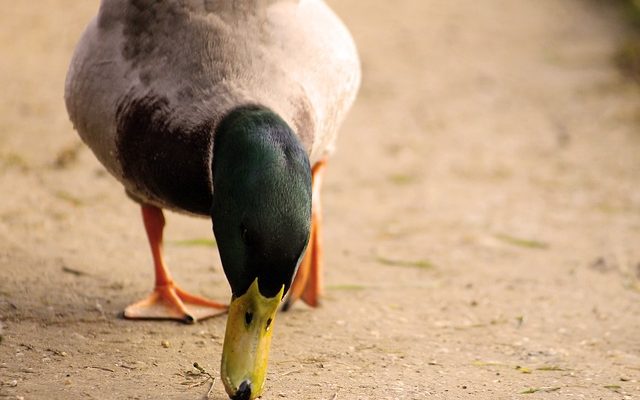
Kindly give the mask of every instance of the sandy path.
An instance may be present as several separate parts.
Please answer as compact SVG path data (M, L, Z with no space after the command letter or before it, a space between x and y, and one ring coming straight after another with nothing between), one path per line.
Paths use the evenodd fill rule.
M619 76L610 61L621 33L621 17L593 1L553 0L523 1L347 0L331 1L353 31L361 51L365 78L359 99L345 126L325 185L327 294L323 308L313 311L301 306L277 320L267 399L486 399L555 398L616 399L640 397L640 181L639 90ZM79 142L68 121L62 100L64 74L74 44L97 5L97 1L44 0L36 2L13 2L0 13L0 330L0 398L48 399L97 398L129 399L202 398L209 387L183 385L198 381L184 374L195 360L217 374L225 319L221 318L190 326L170 323L128 322L114 317L129 302L145 294L153 277L138 209ZM187 288L224 300L229 292L214 248L180 241L212 237L207 221L170 214L167 251L176 279ZM217 382L212 399L224 399L222 386Z

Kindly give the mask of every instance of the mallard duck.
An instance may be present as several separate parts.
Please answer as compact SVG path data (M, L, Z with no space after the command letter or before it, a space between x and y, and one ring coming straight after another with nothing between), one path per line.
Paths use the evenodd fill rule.
M315 307L322 291L321 274L322 261L320 188L327 157L333 150L338 128L355 98L361 76L356 47L347 29L322 0L102 0L98 14L90 23L76 48L67 76L65 99L70 118L83 141L112 175L123 184L128 196L140 204L155 267L155 286L150 296L125 308L124 317L134 319L174 319L190 322L228 312L221 367L222 382L232 399L254 399L262 394L275 315L285 296L287 305L300 298ZM229 305L188 293L174 282L163 260L163 208L211 218L224 272L231 287L232 297Z

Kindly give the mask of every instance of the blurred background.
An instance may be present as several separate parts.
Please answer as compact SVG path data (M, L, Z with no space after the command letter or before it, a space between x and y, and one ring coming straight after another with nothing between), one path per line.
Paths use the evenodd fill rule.
M328 0L353 33L361 55L363 80L359 97L341 132L336 155L330 160L324 195L327 294L323 307L313 311L301 305L278 319L266 398L361 399L554 398L622 399L640 396L640 115L640 12L636 1L558 0L449 0ZM152 282L151 263L138 209L80 141L69 122L63 100L65 73L74 47L88 21L97 13L98 1L44 0L2 3L0 18L0 398L191 398L204 396L209 385L199 386L194 361L217 374L225 318L209 320L193 326L151 322L133 323L115 318L125 305L146 293ZM227 300L229 293L207 221L169 214L167 257L178 283L210 297ZM217 382L211 398L224 399L222 385Z

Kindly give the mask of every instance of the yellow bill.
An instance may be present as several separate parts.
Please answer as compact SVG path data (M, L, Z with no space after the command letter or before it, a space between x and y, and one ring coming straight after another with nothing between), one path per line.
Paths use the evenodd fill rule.
M266 298L260 294L257 277L245 294L232 300L229 309L222 356L221 375L227 394L234 400L248 400L258 398L263 392L275 315L284 293L284 286L274 298Z

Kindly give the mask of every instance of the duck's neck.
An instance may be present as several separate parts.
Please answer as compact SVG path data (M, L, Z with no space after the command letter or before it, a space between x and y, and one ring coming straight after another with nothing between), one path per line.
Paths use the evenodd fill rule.
M311 172L308 158L296 135L278 115L266 108L257 106L248 106L233 110L221 122L216 131L212 169L213 179L213 195L212 218L224 269L235 295L242 295L257 277L263 296L274 297L285 285L285 292L289 287L299 259L307 243L310 229L311 195Z

